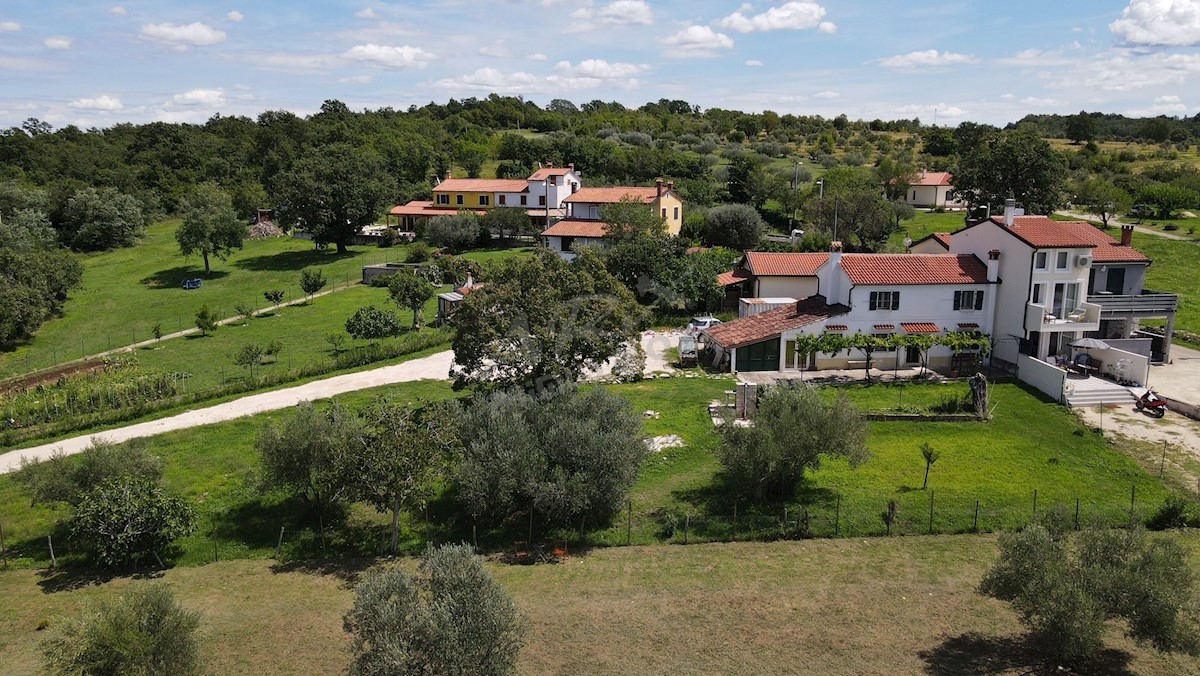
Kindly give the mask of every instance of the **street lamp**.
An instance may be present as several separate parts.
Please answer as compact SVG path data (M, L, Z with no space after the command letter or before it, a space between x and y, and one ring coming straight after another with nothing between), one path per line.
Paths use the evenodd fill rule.
M819 198L823 199L824 183L824 179L818 179L816 182L819 188Z

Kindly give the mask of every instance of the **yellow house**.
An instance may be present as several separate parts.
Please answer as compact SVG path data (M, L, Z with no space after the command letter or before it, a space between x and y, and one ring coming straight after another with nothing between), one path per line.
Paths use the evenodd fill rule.
M499 205L495 203L497 193L520 193L528 191L527 181L523 179L463 179L447 178L433 188L433 206L438 208L459 209L488 209Z
M574 257L574 247L579 246L605 246L607 226L601 219L601 210L606 206L630 200L644 204L665 220L667 234L675 236L681 232L683 218L683 204L674 189L674 184L658 179L654 187L619 186L613 187L582 187L563 201L567 208L566 218L555 223L541 233L546 245L568 260Z

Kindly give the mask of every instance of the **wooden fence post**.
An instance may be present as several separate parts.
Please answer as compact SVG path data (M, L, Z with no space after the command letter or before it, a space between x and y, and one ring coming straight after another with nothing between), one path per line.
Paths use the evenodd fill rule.
M934 506L934 491L930 489L930 506L928 528L928 534L932 534L933 530Z
M6 570L8 567L8 560L7 549L6 549L3 531L2 524L0 524L0 554L3 558L3 564Z
M281 548L285 530L285 526L281 526L275 552L275 556L276 560L280 560Z
M836 496L835 511L835 523L834 536L838 537L840 533L840 508L841 496L839 492Z
M978 524L979 510L979 500L976 500L975 503L974 517L973 526L973 532L978 532L979 530Z
M56 570L57 566L56 557L54 551L52 539L52 534L47 536L48 541L49 551L51 559L51 568Z

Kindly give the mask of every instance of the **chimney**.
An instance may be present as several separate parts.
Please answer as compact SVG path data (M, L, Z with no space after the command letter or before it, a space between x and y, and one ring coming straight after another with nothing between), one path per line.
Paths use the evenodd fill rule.
M668 181L666 185L668 191L674 191L674 187L675 185L673 181Z
M472 289L474 286L473 274L470 272L468 272L465 284L462 288L467 289Z
M1120 244L1123 246L1131 246L1132 236L1135 226L1126 224L1121 226L1121 233Z
M1016 203L1014 199L1009 198L1005 200L1004 207L1004 225L1011 228L1013 226L1015 217L1017 214Z
M659 178L660 179L656 179L656 193L658 198L662 198L661 197L663 193L664 185L663 179Z
M993 249L988 252L988 259L986 265L986 278L989 283L996 283L998 280L999 268L1001 253L999 249Z
M841 260L843 249L842 241L832 241L830 247L830 252L827 264L826 278L822 295L824 295L828 304L835 304L840 302Z
M446 181L452 178L452 173L450 169L447 169L445 177Z
M572 161L572 163L568 163L567 167L570 171L574 172L575 170L575 165Z

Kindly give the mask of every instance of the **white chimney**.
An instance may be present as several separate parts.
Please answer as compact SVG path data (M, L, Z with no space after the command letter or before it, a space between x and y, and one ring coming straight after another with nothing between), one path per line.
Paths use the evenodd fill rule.
M822 292L828 304L840 303L841 264L840 260L843 253L843 246L841 241L835 241L831 243L829 258L826 267L825 287Z
M1005 200L1004 207L1004 225L1007 227L1012 227L1014 223L1014 220L1017 215L1016 203L1014 199L1010 198Z
M469 271L465 283L462 288L467 289L471 289L474 285L473 274Z
M997 249L993 249L988 252L988 259L986 265L987 282L995 284L998 280L1001 251Z

